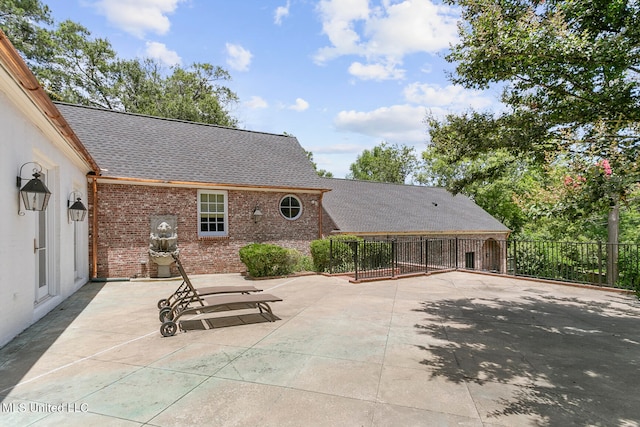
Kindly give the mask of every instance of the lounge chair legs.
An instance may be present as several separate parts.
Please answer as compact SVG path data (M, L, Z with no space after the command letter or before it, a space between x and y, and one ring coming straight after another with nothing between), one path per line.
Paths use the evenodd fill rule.
M269 313L271 315L273 315L272 311L268 303L257 303L257 306L261 314L262 313L265 311Z

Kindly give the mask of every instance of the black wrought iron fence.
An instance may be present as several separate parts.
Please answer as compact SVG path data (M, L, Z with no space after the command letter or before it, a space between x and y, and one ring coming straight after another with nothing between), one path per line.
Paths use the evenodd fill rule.
M619 244L617 252L617 269L618 275L616 283L618 287L635 290L638 293L640 293L640 245L634 244Z
M610 249L604 244L596 242L561 242L539 241L510 241L508 255L509 266L508 271L512 275L576 282L599 284L607 284L607 257Z
M399 275L448 269L462 269L484 271L519 276L592 284L630 289L640 289L640 244L609 245L601 242L573 242L478 239L446 239L406 238L385 240L335 241L330 246L330 273L352 273L356 280L374 278L394 277Z

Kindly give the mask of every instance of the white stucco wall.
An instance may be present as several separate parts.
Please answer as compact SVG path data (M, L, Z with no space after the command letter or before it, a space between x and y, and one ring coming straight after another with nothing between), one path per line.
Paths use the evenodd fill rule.
M47 313L88 281L89 275L88 248L88 219L77 225L67 219L67 200L72 191L79 191L86 207L88 190L86 174L90 170L85 161L70 148L63 138L19 88L13 84L7 73L0 67L0 213L0 300L2 304L0 327L0 346L5 344L18 334ZM18 215L18 191L16 180L20 166L26 163L35 161L42 165L48 176L46 185L52 193L48 206L48 276L51 296L36 304L36 256L34 252L34 242L38 213L29 211L22 216ZM74 266L74 227L78 227L77 231L80 254L77 272ZM21 177L31 179L33 172L33 165L25 165Z

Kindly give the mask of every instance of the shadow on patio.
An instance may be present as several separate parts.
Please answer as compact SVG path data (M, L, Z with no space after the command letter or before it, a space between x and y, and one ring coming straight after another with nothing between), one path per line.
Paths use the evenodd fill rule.
M414 327L421 333L434 337L433 344L418 347L428 353L422 363L430 367L432 374L458 383L463 382L497 394L498 399L486 399L485 411L489 422L511 416L533 416L535 424L542 426L581 425L606 426L639 426L640 406L627 398L637 389L640 379L640 335L637 318L629 308L629 299L613 303L594 302L587 306L581 300L542 295L513 302L494 298L448 299L423 303L421 311L429 316ZM492 384L502 384L498 393Z
M15 386L21 382L37 377L42 369L52 370L64 366L65 362L61 360L59 366L46 366L31 372L35 365L65 331L82 313L103 288L106 283L96 282L89 282L77 291L72 298L67 299L37 322L29 327L0 349L0 394L0 402L2 402Z

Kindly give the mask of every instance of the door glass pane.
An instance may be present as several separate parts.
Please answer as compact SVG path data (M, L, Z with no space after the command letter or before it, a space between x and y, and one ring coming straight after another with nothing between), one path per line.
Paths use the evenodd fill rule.
M37 248L36 251L37 275L37 294L36 299L37 301L45 297L49 294L48 284L48 267L47 230L47 211L37 211L37 223L36 240L35 244ZM43 172L41 175L41 179L46 183L46 176Z
M46 260L46 250L38 250L38 261L39 267L38 265L39 270L38 279L38 288L42 288L47 286L46 269L47 269Z

